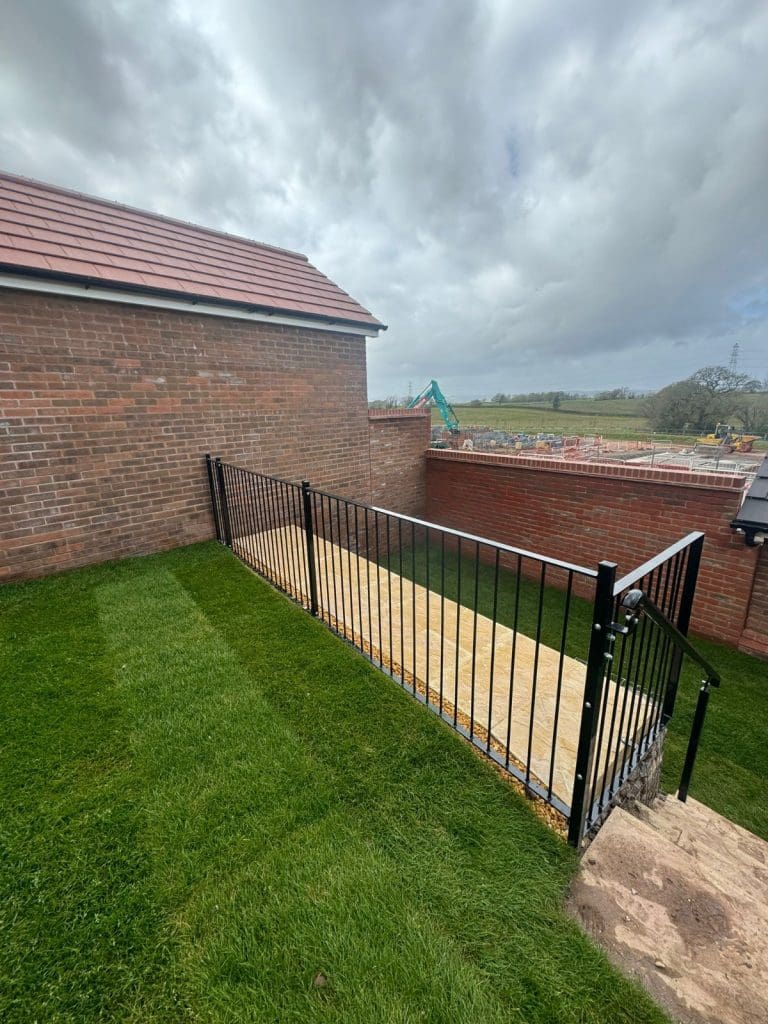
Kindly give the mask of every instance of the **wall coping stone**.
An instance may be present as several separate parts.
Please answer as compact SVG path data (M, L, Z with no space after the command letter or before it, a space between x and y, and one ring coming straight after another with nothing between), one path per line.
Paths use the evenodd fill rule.
M632 465L624 463L596 463L584 461L561 461L543 457L430 448L426 453L428 458L440 461L459 462L496 467L505 467L561 474L621 479L672 486L731 491L742 491L746 484L746 476L721 473L694 472L682 469Z

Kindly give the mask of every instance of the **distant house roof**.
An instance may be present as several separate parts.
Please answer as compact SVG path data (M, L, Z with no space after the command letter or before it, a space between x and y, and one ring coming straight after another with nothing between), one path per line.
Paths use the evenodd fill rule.
M738 515L731 523L731 527L745 533L748 545L754 543L755 533L768 533L768 456L766 456L758 468L756 476L747 493Z
M308 262L303 255L16 176L0 173L0 275L9 273L153 296L161 296L324 322L359 326L372 334L386 326Z

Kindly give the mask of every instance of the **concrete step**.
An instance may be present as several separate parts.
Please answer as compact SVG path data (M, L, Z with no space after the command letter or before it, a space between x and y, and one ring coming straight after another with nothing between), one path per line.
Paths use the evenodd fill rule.
M675 1020L693 1024L765 1024L768 1017L765 1010L768 987L768 844L694 801L683 804L670 796L633 812L615 809L586 852L569 901L571 911L620 968L640 981Z
M719 880L731 878L735 867L739 866L741 884L756 896L764 894L768 885L768 843L691 798L684 803L672 795L656 800L651 808L636 804L630 812L646 823L660 835L699 862L702 870L715 885L720 885Z

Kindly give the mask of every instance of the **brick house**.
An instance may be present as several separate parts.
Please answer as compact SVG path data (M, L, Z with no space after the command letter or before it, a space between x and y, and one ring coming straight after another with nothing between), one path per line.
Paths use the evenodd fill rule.
M372 494L364 342L385 326L298 254L10 175L0 175L0 441L4 459L0 490L0 579L24 578L107 559L157 551L213 536L203 458L207 450L269 473L296 480L308 474L314 484L366 501Z

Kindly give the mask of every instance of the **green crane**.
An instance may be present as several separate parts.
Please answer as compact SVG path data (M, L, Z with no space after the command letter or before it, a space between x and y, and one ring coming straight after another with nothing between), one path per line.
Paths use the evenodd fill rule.
M443 394L436 380L433 379L409 404L409 408L437 407L446 427L451 434L458 434L460 429L458 419L452 407Z

